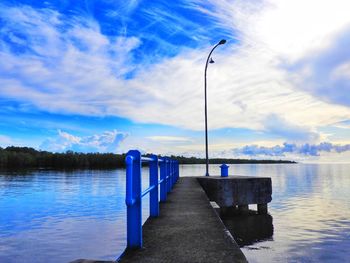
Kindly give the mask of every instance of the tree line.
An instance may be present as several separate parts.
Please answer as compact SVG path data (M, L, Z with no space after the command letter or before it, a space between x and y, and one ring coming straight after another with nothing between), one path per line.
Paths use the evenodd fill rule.
M284 163L296 163L295 161L283 160L268 160L248 159L242 159L222 158L212 158L208 160L210 164L259 164L263 164ZM204 164L206 163L206 159L204 158L190 157L176 156L172 156L170 157L179 160L180 165L181 164Z
M101 153L82 153L70 151L63 153L54 153L46 151L40 151L27 147L17 147L11 146L4 148L0 148L0 168L43 168L66 169L73 169L77 168L82 169L107 169L120 168L125 166L125 154ZM218 164L225 163L229 164L252 163L294 163L290 161L260 160L236 159L210 159L210 164ZM177 159L180 164L204 164L206 159L193 157L175 156L171 156L171 158Z
M4 149L0 147L0 168L52 168L63 169L86 168L97 169L123 167L125 158L125 155L121 155L109 153L81 153L70 151L63 153L54 153L46 151L40 151L27 147L16 147L12 146Z

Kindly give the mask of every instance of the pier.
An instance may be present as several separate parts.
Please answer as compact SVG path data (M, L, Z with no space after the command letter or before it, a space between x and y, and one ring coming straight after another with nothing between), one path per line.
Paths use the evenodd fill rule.
M173 190L168 196L167 202L160 204L160 216L156 218L149 218L145 223L143 227L143 247L140 249L127 249L119 262L125 263L132 262L247 262L244 255L212 207L204 191L195 177L183 177L178 181Z
M270 203L272 199L272 185L271 178L267 177L236 176L235 176L212 176L208 177L198 177L199 182L205 191L210 201L215 202L220 208L220 212L223 216L237 211L242 214L248 213L249 209L249 205L256 205L258 214L267 214L268 210L268 203Z
M258 213L267 214L267 205L271 200L272 187L270 178L228 176L228 166L222 165L221 176L201 177L179 177L179 165L177 161L166 157L159 158L155 155L143 157L139 151L128 151L126 158L126 179L127 229L127 248L116 261L99 261L80 259L72 262L78 263L117 262L125 263L134 262L227 262L248 262L219 215L229 216L228 211L234 210L244 214L250 204L256 204ZM150 216L142 227L142 198L150 193ZM142 192L141 168L143 162L149 166L149 187Z

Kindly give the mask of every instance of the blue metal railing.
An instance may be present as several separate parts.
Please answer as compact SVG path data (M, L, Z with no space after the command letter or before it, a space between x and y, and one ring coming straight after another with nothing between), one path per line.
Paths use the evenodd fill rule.
M170 192L179 177L179 165L178 161L167 157L158 158L156 155L151 155L147 157L142 157L140 152L136 150L130 150L127 154L125 159L126 165L126 194L127 216L127 248L142 248L142 198L149 193L150 195L150 217L155 217L159 216L159 202L165 202L167 198L167 193ZM149 163L149 186L146 190L142 191L142 175L141 173L142 163Z

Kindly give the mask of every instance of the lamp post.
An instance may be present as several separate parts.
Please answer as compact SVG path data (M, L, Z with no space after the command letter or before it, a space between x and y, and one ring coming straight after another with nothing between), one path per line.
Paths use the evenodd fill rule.
M205 135L206 153L206 172L205 176L209 176L209 169L208 150L208 139L207 120L207 80L206 75L207 77L207 71L208 63L214 63L213 59L211 57L212 52L220 45L222 45L226 43L226 40L222 39L221 41L214 46L210 52L206 61L204 76L204 85L205 103Z

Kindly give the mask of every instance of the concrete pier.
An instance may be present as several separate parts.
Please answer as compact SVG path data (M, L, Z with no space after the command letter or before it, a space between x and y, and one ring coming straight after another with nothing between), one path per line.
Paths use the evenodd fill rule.
M168 195L166 203L160 203L160 216L155 218L148 218L143 227L143 245L141 249L127 249L120 258L118 262L126 263L133 262L239 262L247 262L246 258L218 215L217 210L227 225L231 227L230 230L240 235L240 229L234 228L243 219L254 223L266 222L272 222L272 218L267 213L267 204L272 200L271 196L272 192L271 178L240 176L221 177L216 175L208 177L181 177L174 188ZM250 204L256 204L258 213L254 212L258 216L252 217L249 208ZM78 260L73 263L90 263L103 261L94 261ZM267 227L266 236L261 235L261 238L268 238L272 228ZM241 216L235 218L231 217L237 214Z
M125 263L130 262L233 262L247 262L246 258L210 204L206 195L196 178L188 177L182 177L175 186L173 190L168 196L167 202L160 204L160 216L157 218L149 218L143 226L143 248L136 250L126 250L119 262Z
M198 177L199 182L205 191L210 201L216 202L220 208L222 213L226 213L232 210L236 210L236 206L238 206L238 210L243 214L247 214L249 209L249 205L257 205L257 211L261 214L267 214L268 210L268 204L272 199L272 185L271 178L267 177L236 176L225 177L214 176L208 177Z

